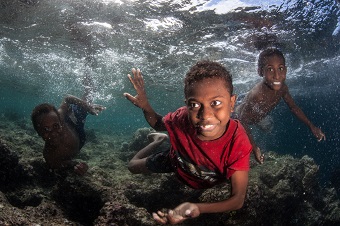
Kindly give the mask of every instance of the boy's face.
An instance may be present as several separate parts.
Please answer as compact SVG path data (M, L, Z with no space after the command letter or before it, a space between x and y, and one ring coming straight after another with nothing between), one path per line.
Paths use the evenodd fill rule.
M265 65L261 70L260 76L261 75L262 75L264 79L265 84L271 89L277 91L281 89L284 82L286 78L287 69L284 63L284 61L280 56L275 55L267 57Z
M196 127L197 131L198 138L202 140L213 140L217 139L223 135L225 131L230 118L231 113L234 107L235 101L235 95L231 96L227 88L226 89L225 81L219 78L207 78L203 80L192 84L191 84L186 95L186 104L188 109L189 115L189 119L194 126Z
M53 111L50 112L46 114L42 114L38 119L38 134L42 137L44 141L51 141L58 137L62 130L61 124L58 115Z

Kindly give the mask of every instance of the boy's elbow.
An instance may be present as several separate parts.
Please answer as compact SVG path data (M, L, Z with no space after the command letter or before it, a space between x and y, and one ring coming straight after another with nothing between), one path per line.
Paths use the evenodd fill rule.
M244 204L245 198L245 196L241 196L243 197L239 197L236 201L235 203L234 201L234 210L237 210L242 208Z
M235 207L235 210L238 210L242 208L244 204L244 200L241 200L243 201L238 202Z

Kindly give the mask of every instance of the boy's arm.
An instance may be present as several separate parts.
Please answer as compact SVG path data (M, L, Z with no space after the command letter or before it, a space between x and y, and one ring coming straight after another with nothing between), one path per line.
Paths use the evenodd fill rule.
M242 120L241 122L247 134L252 146L252 152L254 153L255 159L258 163L263 164L264 162L264 154L261 153L261 150L257 145L252 134L248 124L242 123Z
M231 178L231 182L232 190L230 198L219 202L211 203L191 203L187 202L180 205L173 210L170 210L167 214L160 211L153 213L154 219L159 223L165 224L169 223L172 224L176 224L181 222L189 218L193 218L197 217L202 213L214 213L230 211L240 209L243 205L246 194L248 182L248 171L236 171Z
M144 116L147 121L151 127L158 131L162 131L167 130L163 121L163 117L154 111L147 98L147 97L144 85L144 80L141 72L138 68L137 70L133 68L132 70L133 76L133 77L129 74L128 73L128 77L137 92L137 96L132 96L132 95L128 93L124 93L124 96L131 102L136 106L142 109L144 114Z
M326 139L325 135L321 130L321 129L316 127L307 117L301 109L296 104L289 92L287 87L285 92L283 96L283 98L285 102L288 106L291 111L295 116L309 127L315 137L320 141L323 139L325 140Z
M71 95L67 95L63 100L63 101L59 109L64 113L67 112L70 104L74 104L77 105L82 108L88 112L93 115L99 115L97 114L105 109L105 107L100 105L94 104L90 104L87 102L77 97Z

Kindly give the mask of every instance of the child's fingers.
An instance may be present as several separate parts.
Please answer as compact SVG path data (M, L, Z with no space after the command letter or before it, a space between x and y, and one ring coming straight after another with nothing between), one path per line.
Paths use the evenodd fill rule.
M131 94L127 93L123 93L123 94L129 101L134 102L135 100L135 99Z
M137 99L135 97L128 93L127 93L122 94L131 102L136 106L139 107L139 105L137 103Z
M129 74L127 75L130 81L134 86L135 89L137 89L141 87L144 87L144 80L141 72L138 68L137 70L133 68L132 71L133 76L132 76Z
M319 142L323 140L326 140L325 134L324 134L321 132L318 137L318 140Z
M160 211L157 211L157 213L152 213L152 215L155 221L157 221L157 222L162 224L166 224L168 220L167 219L167 214L164 213Z

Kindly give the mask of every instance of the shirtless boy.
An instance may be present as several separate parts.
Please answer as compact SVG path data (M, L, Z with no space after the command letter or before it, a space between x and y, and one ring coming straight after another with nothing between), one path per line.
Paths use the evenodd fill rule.
M319 141L327 139L321 129L313 125L301 109L297 106L289 92L288 86L285 84L287 69L285 63L285 59L281 51L276 48L269 48L260 53L258 61L258 74L264 79L254 86L245 97L240 105L236 106L235 111L237 117L242 123L247 131L252 144L256 160L262 164L264 160L264 157L261 153L260 149L256 144L251 134L249 126L258 123L262 120L277 106L281 99L283 99L293 114L300 120L307 125L313 134Z
M90 104L87 102L74 96L69 95L64 98L58 110L52 105L45 103L35 107L31 115L33 125L38 134L45 142L43 154L45 160L48 166L52 169L64 169L73 168L76 173L81 175L85 174L88 169L87 164L83 162L79 163L72 160L79 152L85 142L85 136L84 125L87 114L98 115L98 113L105 109L102 105Z
M230 197L220 201L208 203L194 203L186 202L167 212L158 211L152 215L156 221L163 224L169 223L174 224L179 223L187 219L197 217L203 213L213 213L231 211L242 207L245 199L248 181L249 160L252 147L245 130L239 121L230 118L235 102L235 97L230 73L219 63L208 61L200 61L193 66L186 75L184 92L186 105L163 117L155 112L148 101L144 87L144 81L140 70L132 70L134 76L128 76L137 93L136 97L125 92L125 97L138 107L142 109L145 117L151 127L158 131L168 131L170 139L170 150L154 154L150 150L159 145L165 139L167 135L152 134L148 137L152 141L150 145L138 152L129 163L128 169L133 173L159 173L174 172L179 180L190 187L196 189L210 188L217 184L224 183L230 178L231 184L231 193Z

